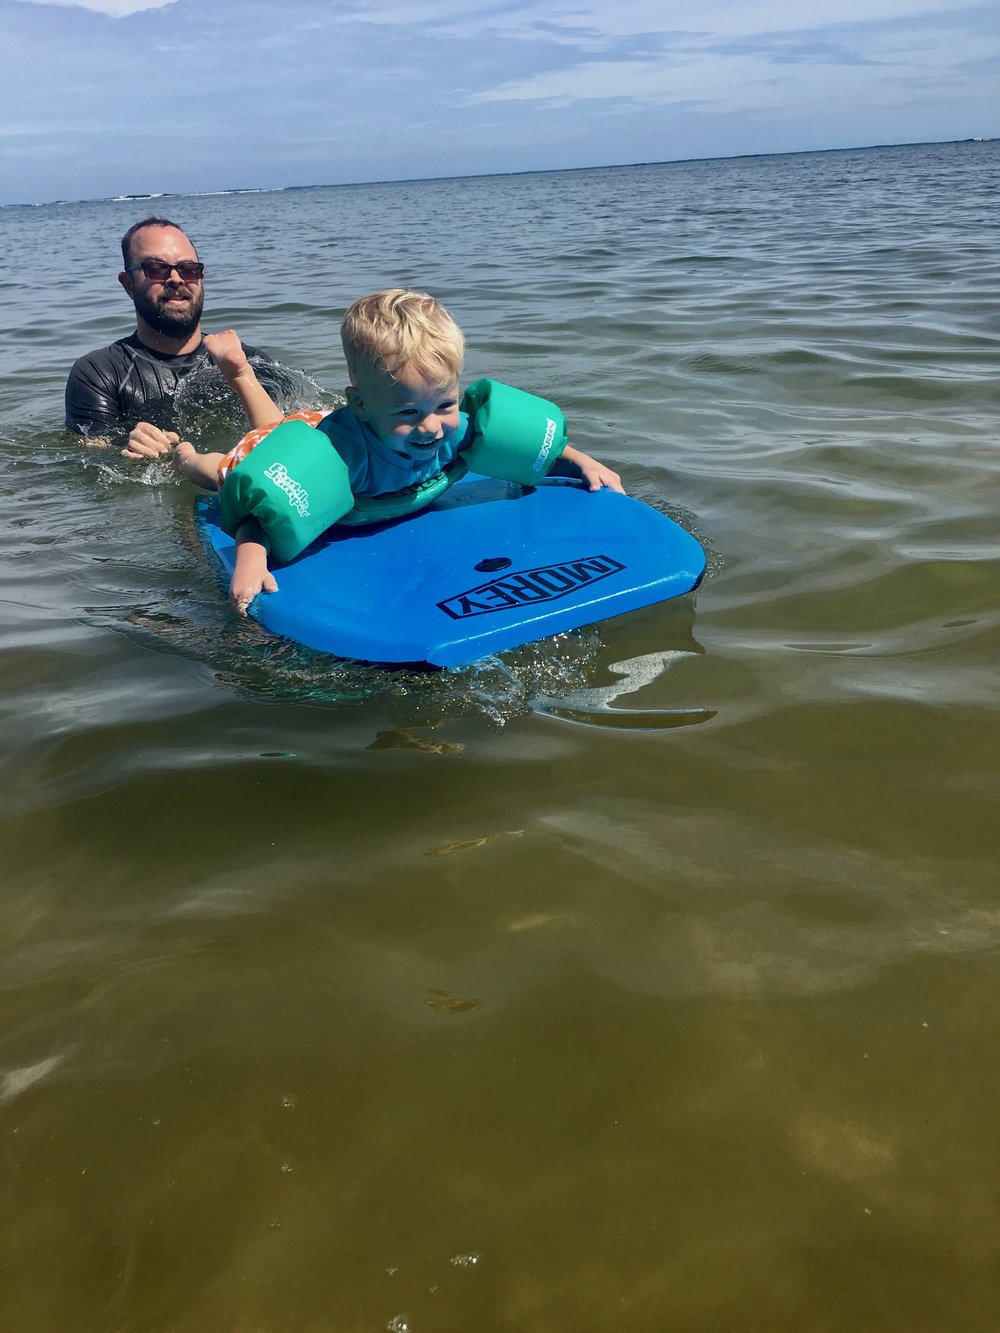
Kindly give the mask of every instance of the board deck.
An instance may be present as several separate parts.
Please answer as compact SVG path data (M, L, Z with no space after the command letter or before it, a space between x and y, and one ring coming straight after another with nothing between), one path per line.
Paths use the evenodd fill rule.
M271 631L336 656L375 663L454 666L684 594L699 585L706 558L698 542L670 519L635 499L606 489L593 493L576 484L553 480L528 489L470 476L421 513L378 526L331 530L293 563L274 569L279 591L257 597L249 612ZM234 541L219 528L217 496L196 501L198 534L228 583L235 556Z

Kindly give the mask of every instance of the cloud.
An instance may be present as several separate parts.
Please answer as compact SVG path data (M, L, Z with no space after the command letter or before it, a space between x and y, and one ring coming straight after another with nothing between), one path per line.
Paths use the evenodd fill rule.
M903 23L919 18L968 11L968 0L814 0L805 10L799 0L562 0L528 0L517 4L467 3L461 0L370 0L362 7L344 6L338 13L347 20L388 27L420 27L462 38L480 34L510 40L565 44L584 50L600 50L623 38L680 34L720 38L821 29L848 24Z
M8 94L0 122L0 199L90 198L98 195L436 176L647 160L971 136L996 132L995 61L999 52L994 5L950 0L737 0L335 0L80 0L2 0Z
M81 8L115 18L125 18L144 11L159 9L175 3L177 0L21 0L25 3L73 8Z
M914 79L958 78L964 61L985 56L982 34L962 31L938 13L923 13L909 24L890 21L887 15L908 5L913 12L930 9L930 0L865 0L868 16L864 23L845 25L838 20L812 27L817 12L810 11L810 28L767 28L767 17L779 4L740 7L741 24L747 9L760 8L756 33L676 32L648 35L643 52L609 51L606 58L564 61L488 85L469 95L468 104L535 102L551 108L567 107L576 102L616 101L644 105L701 107L718 113L763 109L785 99L789 108L822 90L837 100L837 86L856 92L865 85L873 105L886 104L892 88L907 89ZM705 15L706 27L725 6L708 4ZM645 0L637 0L630 6L633 19ZM618 29L624 39L629 15Z

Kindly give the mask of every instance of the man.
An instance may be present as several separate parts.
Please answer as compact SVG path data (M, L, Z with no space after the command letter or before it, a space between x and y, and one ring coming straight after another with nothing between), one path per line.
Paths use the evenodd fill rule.
M74 364L66 386L66 425L87 437L107 437L127 426L130 431L122 455L131 459L154 459L172 452L180 438L174 430L174 397L181 379L192 371L212 364L202 345L201 318L204 296L204 268L192 243L176 224L164 218L151 217L134 224L121 239L124 268L117 278L135 306L137 325L134 334L83 357ZM259 355L254 348L245 347L247 355Z

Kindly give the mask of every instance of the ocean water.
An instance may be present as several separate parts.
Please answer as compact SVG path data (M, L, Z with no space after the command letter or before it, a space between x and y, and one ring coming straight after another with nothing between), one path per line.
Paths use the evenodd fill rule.
M3 695L0 807L0 1327L13 1333L236 1333L737 1331L994 1330L1000 1309L998 859L1000 479L1000 144L990 141L532 175L0 209L4 320L0 338L0 685ZM453 672L419 675L341 664L280 641L231 615L193 534L191 489L160 468L84 448L61 430L63 383L74 357L130 331L130 304L115 283L117 237L152 207L184 225L208 264L205 328L233 327L288 365L294 400L328 402L344 382L336 323L353 297L382 285L422 285L442 297L467 332L469 379L489 373L560 401L576 444L618 467L629 491L670 513L706 546L710 570L697 594ZM185 434L216 447L241 429L212 374L184 393Z

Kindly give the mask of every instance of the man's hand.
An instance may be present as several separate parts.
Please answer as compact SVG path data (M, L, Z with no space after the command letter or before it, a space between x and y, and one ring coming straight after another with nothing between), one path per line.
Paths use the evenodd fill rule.
M181 440L176 432L167 432L147 422L139 422L130 433L127 444L120 452L124 458L154 460L172 453L175 447Z

